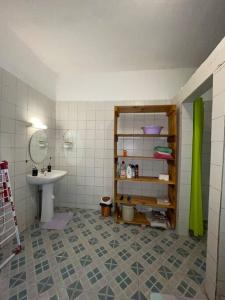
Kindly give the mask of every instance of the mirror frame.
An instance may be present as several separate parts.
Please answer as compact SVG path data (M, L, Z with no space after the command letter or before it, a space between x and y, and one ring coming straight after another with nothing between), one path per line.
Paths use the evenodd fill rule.
M48 136L46 132L46 130L41 129L43 130L38 130L33 133L30 138L29 143L29 148L28 146L29 151L29 155L32 162L36 164L40 164L41 163L47 158L48 154ZM46 147L45 146L46 150L46 154L45 157L41 160L40 161L36 161L33 155L32 156L31 146L32 140L37 133L39 133L42 132L46 134L46 145L45 143ZM41 148L41 145L38 146Z

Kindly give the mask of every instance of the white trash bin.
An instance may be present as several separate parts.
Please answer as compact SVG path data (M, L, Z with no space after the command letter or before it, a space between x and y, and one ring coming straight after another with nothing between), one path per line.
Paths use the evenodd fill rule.
M133 220L134 216L134 206L123 205L122 208L122 216L124 221L127 222L131 222Z

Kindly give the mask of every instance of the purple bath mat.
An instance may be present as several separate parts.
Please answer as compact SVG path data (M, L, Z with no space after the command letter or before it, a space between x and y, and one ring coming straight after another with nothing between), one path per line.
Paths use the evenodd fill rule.
M68 222L72 219L73 215L73 213L71 212L66 212L64 213L55 213L53 219L50 221L41 225L41 228L44 229L61 230L65 229L66 226Z

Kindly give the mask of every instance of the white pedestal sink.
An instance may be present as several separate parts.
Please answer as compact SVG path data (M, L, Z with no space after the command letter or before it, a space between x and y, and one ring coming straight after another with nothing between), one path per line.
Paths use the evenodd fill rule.
M47 172L46 174L39 173L38 176L27 175L27 179L28 183L36 185L41 185L42 187L42 205L41 218L41 222L48 222L53 218L54 214L54 195L53 193L54 183L66 175L67 173L66 171L56 170L52 170L51 172Z

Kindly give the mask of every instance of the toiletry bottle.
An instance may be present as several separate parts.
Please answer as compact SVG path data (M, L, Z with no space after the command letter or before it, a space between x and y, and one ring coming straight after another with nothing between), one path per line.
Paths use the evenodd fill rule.
M38 170L36 166L35 165L32 169L32 176L38 176Z
M117 165L116 176L119 177L120 177L120 170L121 166L118 160Z
M51 172L51 157L50 157L48 166L47 167L47 171L50 172Z
M135 178L138 178L139 176L139 167L137 163L135 166Z
M132 163L131 167L132 173L132 178L135 178L135 167Z
M126 173L127 178L132 178L132 165L130 164L127 166Z
M122 162L120 170L120 177L122 178L126 178L126 166L125 161L122 161Z

